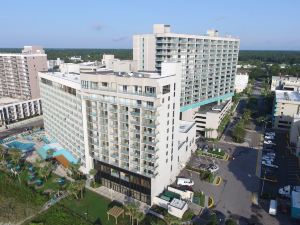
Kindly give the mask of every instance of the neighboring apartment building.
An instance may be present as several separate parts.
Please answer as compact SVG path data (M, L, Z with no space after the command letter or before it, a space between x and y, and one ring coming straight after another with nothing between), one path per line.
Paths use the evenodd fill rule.
M80 146L81 156L75 155L81 159L86 173L93 167L98 171L96 179L100 180L104 186L152 205L153 198L162 192L167 186L173 182L190 157L192 152L196 150L195 137L195 123L179 121L180 80L182 71L180 63L167 62L162 65L161 75L156 72L122 73L105 70L91 73L83 73L79 75L71 74L41 74L42 101L45 113L45 129L48 136L55 137L66 148L76 153L76 149ZM76 121L71 117L76 115ZM81 137L76 139L77 134Z
M197 136L201 135L206 137L207 138L218 138L219 133L218 129L222 121L229 111L230 111L231 107L231 100L229 100L219 104L213 103L211 103L199 108L199 110L195 113L194 118L195 123L196 121L196 128Z
M0 97L0 127L7 125L26 119L30 118L35 116L42 115L41 99L26 100L14 99L6 97L2 97L1 99Z
M299 114L300 112L300 96L299 92L295 91L290 91L276 90L275 93L275 97L273 113L273 126L275 129L284 130L289 130L293 121L294 114Z
M240 72L236 74L235 79L235 89L236 93L239 93L245 90L247 87L249 79L249 76L247 72Z
M295 114L293 117L293 122L292 120L291 128L289 133L290 139L290 143L291 147L295 149L295 152L296 156L300 157L300 114Z
M58 67L58 69L60 65L64 63L64 60L62 60L59 58L55 59L57 60L48 60L47 62L48 70L52 70Z
M133 40L133 58L137 63L137 69L149 71L161 71L161 63L165 61L174 60L182 62L181 98L180 101L181 107L180 112L186 112L193 109L193 112L183 113L181 118L190 119L195 111L197 111L199 107L212 102L216 102L229 99L234 95L234 85L239 49L240 39L229 37L219 37L218 32L213 30L209 30L206 36L171 33L170 25L159 24L155 24L153 28L153 34L148 34L134 35Z
M121 60L114 57L114 55L103 54L102 64L108 69L110 69L114 71L115 72L137 72L137 62L133 60Z
M59 69L61 73L77 73L77 74L89 72L95 72L102 69L104 66L99 63L100 62L94 61L96 62L85 62L76 64L74 63L64 63L59 66Z
M294 77L287 75L283 75L285 76L272 76L271 90L273 91L278 90L283 90L296 91L300 91L300 78L296 77Z
M42 48L37 46L25 46L21 53L0 53L0 97L6 97L22 99L26 100L39 98L40 94L38 80L38 71L47 71L47 56Z

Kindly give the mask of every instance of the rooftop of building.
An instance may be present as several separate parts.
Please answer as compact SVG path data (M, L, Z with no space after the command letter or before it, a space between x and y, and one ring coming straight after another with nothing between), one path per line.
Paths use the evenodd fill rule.
M75 83L79 83L80 85L80 74L76 73L70 73L54 72L47 72L42 74L47 74L47 75L62 79L70 81Z
M196 123L188 121L180 120L179 123L179 132L183 133L187 133L194 125Z
M189 34L183 34L175 33L171 32L171 27L170 25L162 24L154 24L153 27L153 34L160 36L168 35L169 36L188 38L199 38L208 39L225 40L236 41L240 39L236 37L232 37L231 35L219 36L219 32L217 30L213 29L209 29L206 34L199 35Z
M94 72L86 72L81 74L94 75L112 75L120 77L128 77L141 78L145 78L156 79L161 78L161 76L158 72L154 71L149 71L131 72L115 72L112 70L104 69L104 68Z
M184 205L185 207L186 202L182 200L175 198L171 201L170 206L180 209L183 209Z
M283 75L281 76L272 76L272 80L278 80L293 81L300 81L300 77L296 77L291 75Z
M218 104L215 102L202 106L198 109L197 113L204 114L208 112L216 113L220 113L226 105L229 102L227 101L225 102L223 102Z
M0 106L9 104L14 103L21 101L23 100L13 98L5 97L1 97L0 100Z
M300 102L300 95L298 91L291 91L281 90L277 90L275 91L276 99L277 100L292 101L296 102Z

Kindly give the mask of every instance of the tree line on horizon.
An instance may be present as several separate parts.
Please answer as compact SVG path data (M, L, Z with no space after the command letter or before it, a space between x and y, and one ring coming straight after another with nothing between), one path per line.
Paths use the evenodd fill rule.
M116 58L123 59L132 59L132 49L87 49L65 48L67 49L59 48L45 48L48 59L53 60L59 58L66 62L70 62L69 58L73 56L81 56L83 61L101 61L103 54L114 54ZM300 64L300 51L268 51L246 50L240 50L239 55L239 61L241 62L253 64L260 62L280 64L286 64L291 65L296 64ZM20 53L22 49L20 48L0 48L0 52Z

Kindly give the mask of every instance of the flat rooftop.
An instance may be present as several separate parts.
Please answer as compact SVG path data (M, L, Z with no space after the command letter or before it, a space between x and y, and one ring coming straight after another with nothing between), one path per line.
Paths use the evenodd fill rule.
M179 123L179 132L183 133L187 133L194 125L195 123L193 122L180 120Z
M218 104L215 102L202 106L198 109L197 113L204 114L208 112L216 113L220 113L226 105L229 102L227 101L225 102L221 102L223 103Z
M183 209L184 205L185 207L186 202L176 198L175 198L171 201L170 206L180 209Z
M153 71L149 71L131 72L114 72L113 70L101 69L100 70L93 72L85 72L80 74L93 75L112 75L120 77L126 77L143 78L147 78L154 79L161 78L161 75L157 72Z
M296 81L300 82L300 77L296 77L289 75L285 75L281 76L272 76L272 80L277 80L292 81Z
M276 99L277 100L292 101L296 102L300 102L300 95L298 91L291 91L281 90L277 90L275 91Z
M14 103L24 101L22 100L13 98L5 97L1 97L0 100L0 106L6 105Z
M76 83L79 83L79 85L81 81L80 78L80 74L74 73L70 73L54 72L46 72L48 73L44 73L42 74L47 74L47 75L55 77L66 80Z

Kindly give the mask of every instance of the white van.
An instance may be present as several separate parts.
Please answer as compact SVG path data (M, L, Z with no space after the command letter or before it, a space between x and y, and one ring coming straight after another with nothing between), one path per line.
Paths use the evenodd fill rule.
M190 186L194 185L194 183L191 179L185 178L177 178L177 185L186 186Z
M276 216L277 212L277 201L275 200L270 200L269 214L275 216Z

